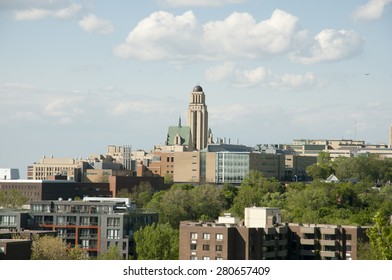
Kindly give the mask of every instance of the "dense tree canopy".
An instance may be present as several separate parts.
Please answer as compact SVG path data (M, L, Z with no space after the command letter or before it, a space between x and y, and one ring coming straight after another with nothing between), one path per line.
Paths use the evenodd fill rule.
M225 198L221 190L214 186L210 185L204 185L196 187L189 185L174 185L167 191L162 191L155 194L147 205L146 207L156 210L159 214L159 219L160 223L169 223L174 228L178 228L180 221L183 220L216 219L224 208L225 210Z
M19 190L12 189L10 190L4 191L0 191L0 207L9 208L16 208L21 206L26 203L27 203L28 199L24 196L22 194Z
M368 230L368 234L370 242L370 246L373 253L374 258L380 260L392 260L392 226L389 221L387 216L383 216L381 212L377 212L374 218L374 226Z
M32 254L31 259L36 260L85 260L89 259L88 255L86 251L77 246L72 248L68 245L60 238L52 236L34 236L32 246Z
M141 229L134 233L134 237L136 245L137 258L140 260L177 260L179 252L178 241L179 235L178 230L173 229L169 224L152 224Z

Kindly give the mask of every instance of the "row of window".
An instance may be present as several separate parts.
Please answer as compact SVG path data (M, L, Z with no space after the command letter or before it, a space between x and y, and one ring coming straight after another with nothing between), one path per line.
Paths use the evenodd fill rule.
M198 260L197 256L192 255L190 258L190 260ZM202 260L210 260L210 257L208 256L204 256L203 255ZM221 257L216 257L215 260L223 260L223 258Z
M216 233L215 235L215 239L218 240L223 240L223 234L221 233ZM194 240L197 239L198 239L198 233L193 232L190 234L190 238ZM211 234L209 233L203 233L203 239L206 240L210 240L211 236Z
M210 251L210 245L208 244L204 244L202 245L203 251ZM221 245L215 245L215 251L221 252L223 250L223 246ZM197 249L197 244L190 244L190 250L192 251L196 251Z
M8 216L4 215L6 216L0 216L0 224L1 226L5 226L16 225L16 216Z

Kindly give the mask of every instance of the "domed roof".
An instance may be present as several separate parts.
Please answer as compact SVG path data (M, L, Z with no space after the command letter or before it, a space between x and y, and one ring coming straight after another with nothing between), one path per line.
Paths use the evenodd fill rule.
M203 90L201 86L198 85L193 88L193 92L202 92Z

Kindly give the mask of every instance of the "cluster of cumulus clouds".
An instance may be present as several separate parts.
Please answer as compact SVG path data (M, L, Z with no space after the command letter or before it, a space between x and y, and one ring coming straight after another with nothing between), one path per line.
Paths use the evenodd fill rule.
M275 9L268 19L257 21L251 13L241 12L234 12L222 20L210 21L204 23L200 22L194 12L190 10L178 15L164 11L153 12L138 23L129 33L124 42L113 47L114 55L126 59L135 59L147 61L167 61L178 64L191 63L195 61L206 61L216 64L205 70L205 80L212 82L227 80L231 81L232 85L241 87L265 84L273 88L284 89L297 89L316 86L320 83L314 73L308 72L301 74L276 74L263 66L256 66L252 69L242 69L238 62L245 60L261 61L265 58L277 56L284 57L292 62L306 65L327 62L334 62L352 58L362 53L365 40L355 30L339 29L325 29L313 34L301 27L298 17L280 9ZM15 9L14 16L16 20L38 20L51 17L61 19L78 18L79 27L89 33L108 34L115 32L114 26L109 20L101 18L91 13L84 14L83 5L61 0L50 1L51 5L43 5L49 1L43 0L32 0L38 8L18 9L18 2L22 8L28 0L5 0L2 5L6 6L12 2ZM357 7L352 14L353 20L374 20L381 17L385 8L392 0L368 0L367 4ZM174 7L197 7L220 6L244 2L244 0L156 0L163 5Z

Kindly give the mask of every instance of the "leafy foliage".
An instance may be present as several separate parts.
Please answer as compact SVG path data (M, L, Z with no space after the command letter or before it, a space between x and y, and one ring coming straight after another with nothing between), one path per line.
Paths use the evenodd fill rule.
M178 230L173 229L169 224L153 224L143 228L139 230L134 233L134 237L136 245L137 258L140 260L177 260L179 251L178 245L178 241L179 235Z
M34 236L32 246L32 260L85 260L89 259L87 252L78 246L71 248L60 238L46 235L47 236Z
M370 245L375 258L379 260L392 260L392 226L389 222L387 217L383 215L378 211L374 217L374 226L369 229L367 233L370 241Z
M194 187L191 185L184 185L182 184L178 185L174 185L167 191L157 192L146 206L159 212L159 222L164 224L169 223L174 228L178 228L179 224L181 220L210 219L217 218L225 205L225 198L222 193L217 187L209 185L203 185L198 187Z
M102 253L98 256L98 260L123 260L123 258L118 247L115 245L110 245L108 248L107 252L103 253Z
M33 240L32 247L32 260L64 260L68 259L67 250L67 246L65 242L61 239L56 237L50 236L44 236L40 237L36 236Z
M10 190L4 191L0 191L0 206L6 208L16 208L21 206L26 203L27 203L28 199L24 196L22 194L19 190L12 189Z

